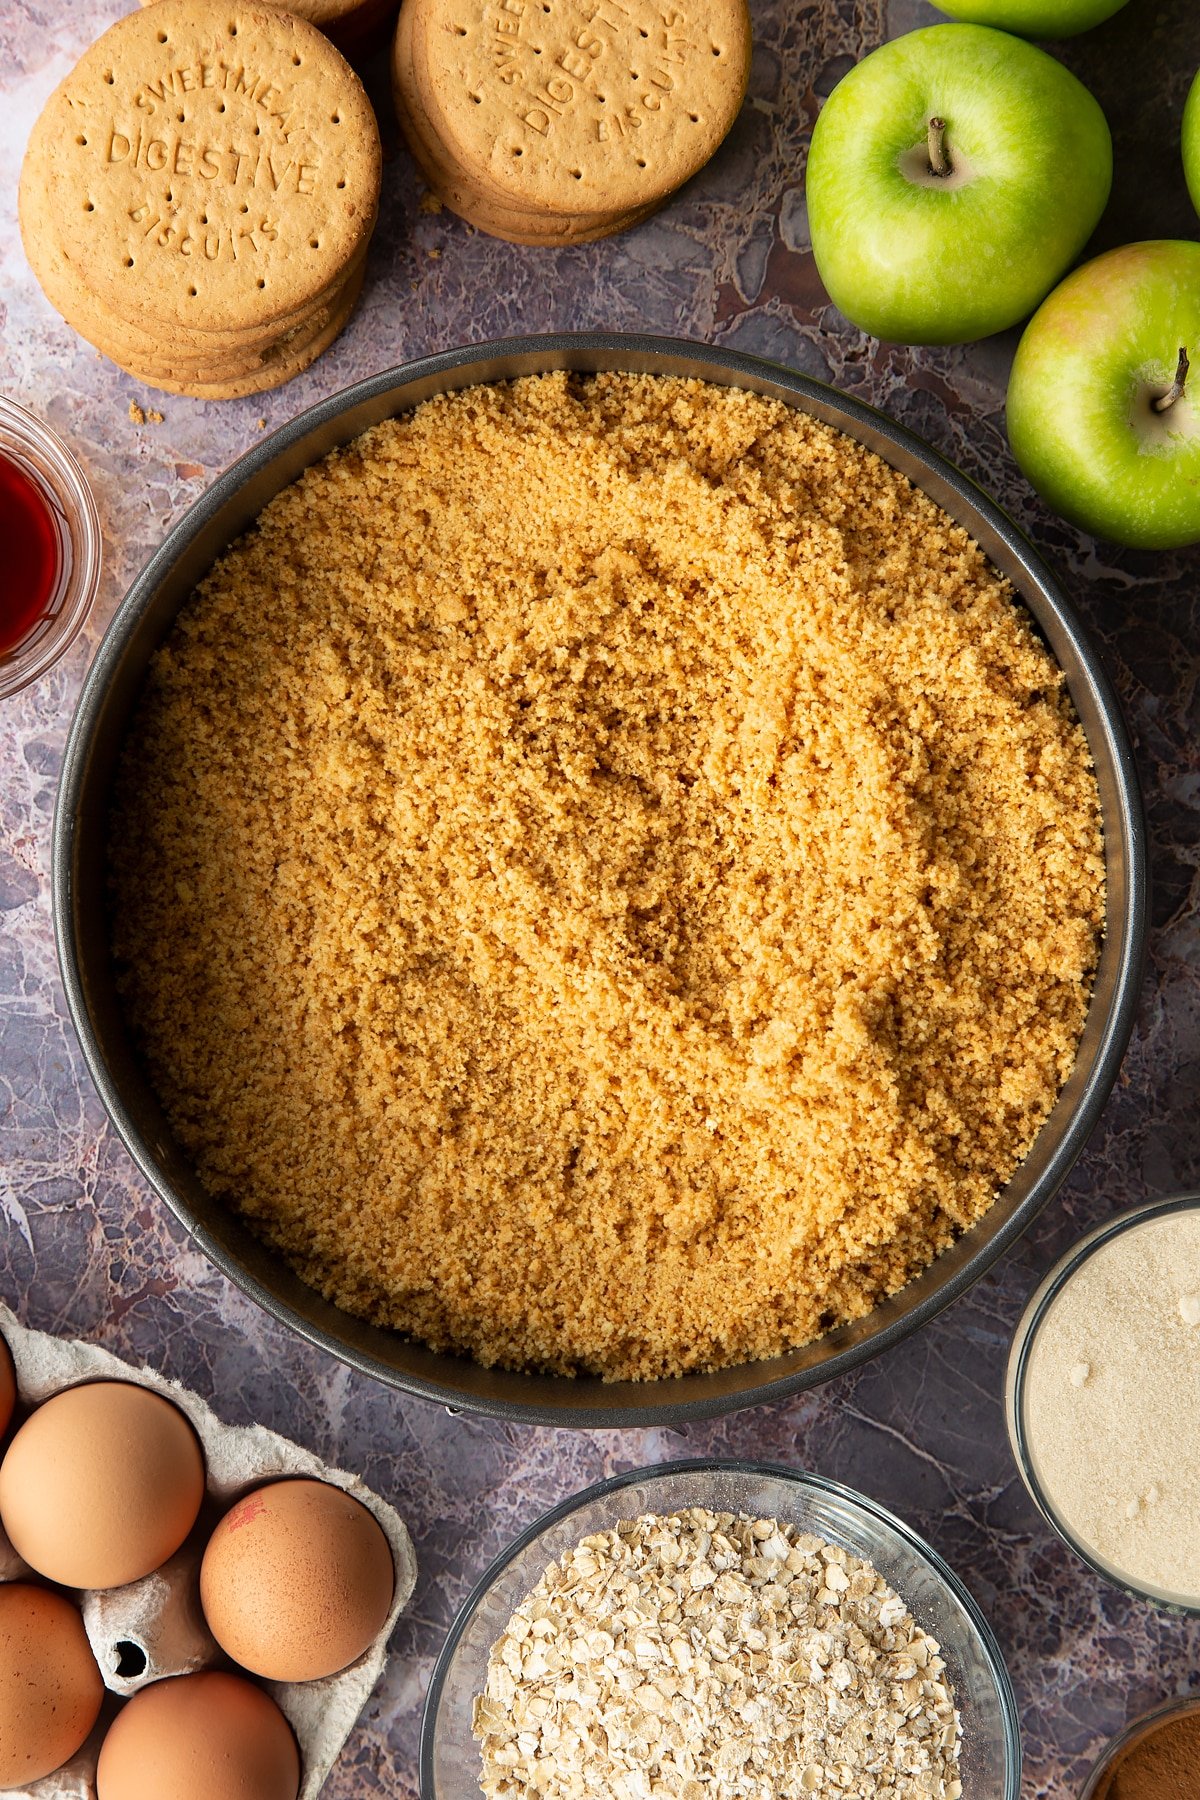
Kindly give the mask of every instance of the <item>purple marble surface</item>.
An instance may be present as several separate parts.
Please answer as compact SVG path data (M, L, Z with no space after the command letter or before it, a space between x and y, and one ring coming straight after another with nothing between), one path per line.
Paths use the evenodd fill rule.
M107 562L96 614L66 663L0 711L0 1293L33 1326L91 1339L194 1385L231 1422L261 1420L362 1474L408 1518L420 1557L421 1577L387 1672L325 1790L329 1800L413 1795L420 1710L433 1658L467 1588L508 1537L555 1500L608 1472L680 1455L718 1452L809 1466L864 1490L911 1520L961 1573L995 1626L1018 1689L1026 1743L1025 1794L1073 1796L1104 1739L1153 1702L1200 1685L1200 1626L1168 1618L1100 1583L1040 1525L1005 1443L1000 1386L1009 1335L1031 1285L1057 1253L1092 1221L1148 1195L1200 1185L1197 1087L1200 1076L1200 555L1140 556L1098 545L1047 515L1014 468L1003 433L1004 386L1015 336L947 350L904 350L865 339L826 304L809 249L802 179L808 134L822 97L863 50L937 16L922 0L751 0L757 42L749 97L732 135L710 167L658 217L614 241L563 251L516 250L419 208L421 188L391 120L384 61L367 70L386 140L385 193L362 305L344 336L310 372L276 393L236 403L202 403L153 394L100 358L53 314L27 270L16 224L16 178L25 139L41 104L84 46L123 8L121 0L4 0L0 16L0 390L42 414L69 439L88 469L103 517ZM187 1246L112 1132L82 1066L55 968L49 900L50 820L65 732L84 669L131 576L189 502L263 431L353 380L404 358L505 333L587 327L676 332L773 356L883 407L963 466L1008 508L1055 564L1099 643L1128 712L1146 791L1152 838L1155 924L1140 1016L1117 1090L1070 1183L1018 1249L925 1333L855 1374L803 1398L682 1431L558 1434L453 1416L360 1379L274 1325ZM1103 100L1116 137L1117 183L1096 247L1140 237L1196 235L1177 157L1179 112L1200 56L1200 26L1192 0L1134 0L1109 24L1058 51ZM130 423L131 399L166 415L156 426Z

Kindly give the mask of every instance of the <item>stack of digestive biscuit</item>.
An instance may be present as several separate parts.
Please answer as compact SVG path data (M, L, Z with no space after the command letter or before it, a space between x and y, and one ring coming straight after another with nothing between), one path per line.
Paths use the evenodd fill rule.
M203 398L231 398L275 387L309 365L341 331L357 300L379 199L381 160L377 124L361 81L317 28L286 13L216 0L161 0L116 22L94 43L50 98L31 136L20 179L20 218L26 253L44 292L67 321L102 352L150 386Z
M388 40L397 10L398 0L286 0L270 0L270 4L318 27L348 57L359 58ZM158 0L139 0L143 6L155 4Z
M584 242L620 231L653 211L708 161L731 127L742 102L749 74L751 35L746 0L710 0L687 11L667 0L403 0L393 56L393 86L398 114L410 149L432 190L447 206L486 233L526 245Z

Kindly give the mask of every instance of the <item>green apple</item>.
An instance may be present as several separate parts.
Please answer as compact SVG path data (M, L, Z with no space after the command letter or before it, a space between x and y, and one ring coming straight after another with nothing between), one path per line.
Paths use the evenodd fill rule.
M1087 31L1115 14L1129 0L936 0L939 9L956 19L995 27L1023 36L1044 39L1066 38Z
M1189 92L1183 116L1181 145L1185 175L1193 206L1200 212L1200 72L1193 81Z
M812 246L817 268L834 303L855 325L885 340L931 344L969 341L1006 329L1026 317L1078 256L1101 216L1111 186L1113 146L1103 112L1089 91L1051 56L1024 41L986 27L946 24L915 31L878 48L848 73L827 99L813 132L806 181Z
M1117 248L1078 268L1051 294L1026 327L1013 366L1007 398L1008 437L1019 465L1039 493L1061 516L1099 536L1130 547L1164 549L1200 541L1200 243L1161 239Z

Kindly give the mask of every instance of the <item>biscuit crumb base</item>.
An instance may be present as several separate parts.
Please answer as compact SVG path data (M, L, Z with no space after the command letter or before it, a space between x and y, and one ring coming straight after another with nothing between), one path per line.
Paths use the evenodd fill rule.
M202 583L154 660L123 754L110 827L114 955L125 1004L155 1088L201 1179L318 1290L348 1311L491 1365L643 1379L767 1358L870 1311L984 1214L1037 1135L1076 1056L1103 924L1104 868L1098 790L1062 675L1021 607L964 531L881 460L803 413L741 390L663 377L558 373L441 396L335 452L275 498Z

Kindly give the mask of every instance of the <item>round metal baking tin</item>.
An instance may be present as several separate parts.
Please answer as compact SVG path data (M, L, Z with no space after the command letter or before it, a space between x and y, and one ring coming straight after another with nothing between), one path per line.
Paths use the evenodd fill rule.
M1126 1232L1173 1213L1200 1209L1200 1191L1177 1194L1138 1205L1110 1217L1074 1243L1058 1260L1032 1294L1013 1335L1007 1367L1005 1387L1005 1413L1010 1444L1021 1478L1039 1511L1058 1536L1086 1565L1108 1582L1136 1599L1148 1601L1163 1611L1180 1616L1200 1617L1200 1599L1138 1584L1128 1573L1102 1559L1094 1549L1077 1536L1061 1516L1039 1477L1025 1418L1025 1383L1034 1342L1055 1301L1085 1262L1101 1248Z
M460 348L383 372L321 402L252 448L188 509L132 584L97 653L80 697L66 747L54 825L53 896L57 944L67 1000L92 1076L117 1131L146 1177L218 1269L277 1319L360 1371L393 1386L448 1406L524 1422L576 1427L671 1425L781 1398L849 1370L917 1330L965 1291L1015 1241L1059 1188L1101 1114L1131 1031L1140 987L1147 922L1145 827L1136 770L1117 698L1084 629L1051 573L1016 527L972 482L913 435L873 409L778 364L694 342L643 335L580 334L525 337ZM910 479L968 531L1023 599L1062 668L1091 750L1102 803L1107 869L1107 928L1089 1012L1075 1066L1037 1140L986 1216L909 1285L862 1318L779 1358L708 1373L634 1384L485 1369L467 1358L440 1354L338 1309L308 1287L204 1191L178 1146L131 1050L114 987L106 933L105 826L114 761L148 661L198 580L276 493L324 455L379 422L445 391L559 369L673 374L743 388L798 407L867 446Z

